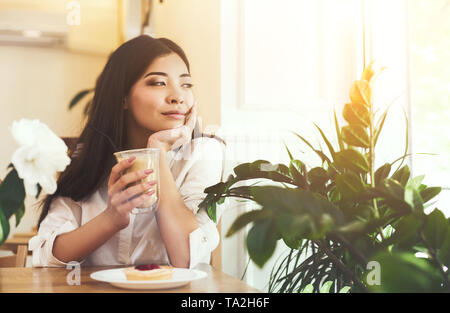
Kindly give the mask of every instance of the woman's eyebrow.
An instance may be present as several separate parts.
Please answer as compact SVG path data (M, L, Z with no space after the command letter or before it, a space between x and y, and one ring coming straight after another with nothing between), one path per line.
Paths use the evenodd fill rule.
M145 78L151 75L156 75L168 77L168 74L163 72L151 72L147 74L143 77ZM190 74L181 74L180 77L191 77Z

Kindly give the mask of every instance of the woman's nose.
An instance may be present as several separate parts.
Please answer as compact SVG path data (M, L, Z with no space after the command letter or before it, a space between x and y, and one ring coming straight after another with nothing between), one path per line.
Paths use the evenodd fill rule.
M184 100L182 96L180 95L171 95L170 97L169 95L168 102L171 104L180 104L184 103Z
M180 103L178 104L182 104L184 101L182 97L180 96L176 97L172 97L170 101L170 103L175 104Z

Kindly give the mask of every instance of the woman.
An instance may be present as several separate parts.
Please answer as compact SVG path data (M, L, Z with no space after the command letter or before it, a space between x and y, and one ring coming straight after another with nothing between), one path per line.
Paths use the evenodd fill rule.
M188 268L192 268L202 262L209 263L210 253L218 245L219 237L216 226L198 206L205 196L203 189L222 180L224 142L219 138L197 136L196 111L188 60L180 47L170 40L142 35L123 44L110 57L96 84L94 97L86 125L79 139L78 149L72 154L72 162L59 178L57 192L44 199L38 234L30 240L29 246L33 253L33 266L64 266L70 261L82 262L84 266L156 263ZM130 214L131 210L146 200L153 193L142 193L154 184L128 186L148 175L152 171L130 173L120 176L121 172L131 166L133 159L124 160L116 164L113 152L147 147L160 149L160 196L157 211L143 214ZM177 111L178 115L168 114Z

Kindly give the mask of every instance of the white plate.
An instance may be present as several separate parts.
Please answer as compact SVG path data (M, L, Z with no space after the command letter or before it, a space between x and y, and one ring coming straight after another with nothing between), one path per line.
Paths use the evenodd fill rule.
M114 286L127 289L166 289L180 287L188 284L193 281L207 277L208 273L198 270L179 268L174 268L172 279L168 280L149 280L145 281L139 280L127 280L122 268L116 268L118 269L113 269L98 271L91 274L90 277L95 280L109 283Z

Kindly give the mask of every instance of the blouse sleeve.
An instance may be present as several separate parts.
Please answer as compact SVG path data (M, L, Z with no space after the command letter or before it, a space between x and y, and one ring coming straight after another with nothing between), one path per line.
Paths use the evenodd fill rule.
M61 197L57 197L52 202L48 214L41 223L39 229L38 234L30 239L29 244L29 248L32 252L32 267L66 267L68 264L57 259L52 253L54 240L58 235L72 231L80 226L70 206L73 206L73 201L67 198Z
M189 239L190 249L190 268L194 268L200 263L205 263L209 264L210 260L211 252L218 246L220 238L216 225L209 217L204 209L199 210L198 206L206 197L205 189L210 186L216 184L222 180L224 155L225 151L224 145L215 139L209 139L202 146L202 150L196 155L196 159L192 166L187 173L184 181L180 188L180 193L186 206L193 211L199 224L198 228L190 233ZM226 201L217 207L216 211L217 221L218 221L225 206Z

